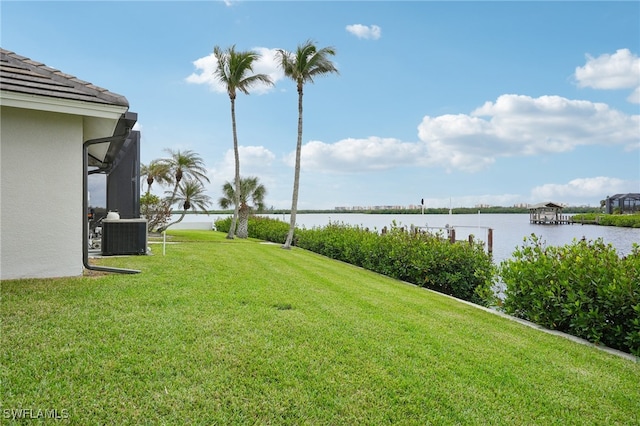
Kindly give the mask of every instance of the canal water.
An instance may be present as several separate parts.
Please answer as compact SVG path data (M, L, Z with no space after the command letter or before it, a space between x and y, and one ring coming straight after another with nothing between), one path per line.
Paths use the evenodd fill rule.
M376 214L300 214L296 216L297 227L314 228L337 222L380 230L384 227L389 228L395 220L396 226L413 227L425 227L435 232L442 231L447 227L453 227L456 231L456 240L466 240L471 233L475 238L487 243L487 228L493 229L493 255L496 263L511 257L515 249L523 245L525 237L535 234L550 246L557 246L569 244L575 239L585 238L590 241L601 237L605 243L610 243L621 256L631 252L633 243L640 244L640 228L626 228L591 225L538 225L530 224L528 214L424 214L404 214L398 215ZM263 215L289 222L289 215Z
M619 255L625 255L631 252L634 243L640 244L640 228L627 228L591 225L539 225L529 224L529 214L395 214L321 213L323 214L298 214L296 218L297 226L306 228L321 227L335 222L364 227L379 231L385 227L390 228L395 221L395 226L412 227L425 227L434 232L443 231L447 227L455 227L457 240L466 240L471 233L475 238L487 243L487 228L493 229L493 256L496 263L511 257L516 248L522 246L526 237L535 234L549 246L559 246L572 243L574 239L594 240L601 237L605 243L613 245ZM221 216L197 214L185 216L184 222L203 222L214 221ZM267 215L263 216L289 222L290 215Z

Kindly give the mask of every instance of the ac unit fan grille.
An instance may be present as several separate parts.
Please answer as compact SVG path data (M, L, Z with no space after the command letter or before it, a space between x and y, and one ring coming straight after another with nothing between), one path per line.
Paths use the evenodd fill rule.
M146 254L147 240L147 221L143 219L139 220L131 219L133 220L119 220L103 221L102 232L102 255L108 255Z

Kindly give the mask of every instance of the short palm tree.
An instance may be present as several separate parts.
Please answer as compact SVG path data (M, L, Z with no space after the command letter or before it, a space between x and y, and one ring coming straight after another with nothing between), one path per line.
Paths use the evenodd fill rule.
M329 57L336 54L334 47L327 47L318 49L312 41L309 40L298 46L296 52L290 52L279 49L277 54L280 60L280 65L285 75L293 80L297 84L298 100L298 131L296 149L294 180L289 233L282 248L290 249L295 228L299 188L300 164L303 124L303 89L306 82L314 82L315 77L331 73L338 73L337 69Z
M205 194L205 189L201 181L194 178L188 178L181 181L174 199L174 203L178 203L182 208L182 214L177 220L166 225L159 231L163 231L171 226L182 221L188 210L207 212L207 210L212 201L210 197Z
M196 153L191 150L184 151L167 149L165 151L169 153L171 157L159 160L168 167L174 186L173 190L168 198L171 205L175 204L179 187L182 180L185 176L201 183L210 181L206 175L207 171L202 158Z
M228 182L223 185L223 192L224 196L219 199L218 203L221 208L225 209L239 201L239 209L238 207L239 217L237 235L240 238L248 238L248 220L251 212L255 210L260 211L265 208L264 199L267 191L264 185L258 183L258 177L240 178L240 191L235 191L235 186Z
M169 184L173 181L169 164L164 161L156 159L151 161L148 165L141 164L140 170L140 174L142 177L146 177L146 181L148 185L146 193L148 196L152 185L156 181L159 185Z
M236 95L238 90L248 95L250 87L258 83L273 84L272 80L265 74L252 74L253 70L253 63L261 56L253 51L236 51L234 45L223 51L219 46L214 46L214 54L217 60L217 66L214 73L216 77L226 88L230 99L235 165L235 187L240 187L240 168L235 111L235 105ZM235 207L231 227L227 236L228 239L233 239L235 227L238 215L240 202L237 198L234 203Z

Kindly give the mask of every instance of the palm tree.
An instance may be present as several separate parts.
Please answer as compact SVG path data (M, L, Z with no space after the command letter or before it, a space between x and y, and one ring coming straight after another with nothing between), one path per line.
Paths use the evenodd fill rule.
M164 161L156 159L151 161L148 165L141 164L140 171L141 176L146 177L146 181L148 185L146 193L149 196L152 184L156 182L161 185L170 183L173 181L169 165Z
M190 150L181 151L179 150L174 151L170 149L164 149L170 154L170 158L158 160L165 164L168 169L174 183L174 187L171 194L168 198L171 205L175 203L180 183L185 176L198 182L203 183L203 181L210 182L209 178L206 176L207 170L201 157L196 153Z
M230 182L226 182L222 187L224 196L219 199L218 203L221 208L225 209L239 201L239 206L238 211L239 217L237 235L240 238L248 238L248 218L253 210L261 211L265 208L264 199L267 192L265 186L258 183L258 177L240 178L240 191L235 191L234 186ZM252 202L253 206L248 203Z
M332 73L338 73L338 70L328 57L336 54L334 47L327 47L318 49L312 41L310 40L298 46L296 52L290 52L280 49L278 50L277 54L280 60L280 65L285 75L293 80L297 84L298 100L298 130L296 150L294 180L289 233L282 248L289 249L292 243L296 220L299 186L300 164L303 124L303 89L306 82L314 83L314 77Z
M166 225L158 230L163 231L173 225L182 221L188 210L207 212L207 208L211 203L211 198L205 194L205 190L202 182L194 178L188 178L183 180L179 186L174 199L174 203L179 203L181 206L183 211L180 217L175 221Z
M253 62L257 60L261 55L253 51L236 51L234 45L223 51L219 46L214 46L214 54L217 60L217 67L214 73L216 77L221 83L225 85L230 99L235 165L235 188L240 187L240 173L239 154L237 136L235 112L235 102L237 91L238 90L248 95L250 87L258 83L273 84L271 78L265 74L252 74L253 70ZM239 211L240 200L236 199L234 204L235 206L231 227L227 236L228 239L233 239L235 227Z

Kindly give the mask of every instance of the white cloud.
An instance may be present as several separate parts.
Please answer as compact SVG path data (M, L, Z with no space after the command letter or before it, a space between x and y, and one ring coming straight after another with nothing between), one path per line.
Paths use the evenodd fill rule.
M290 208L293 179L293 170L287 167L282 167L282 164L270 150L262 146L239 146L240 166L241 177L257 176L261 184L265 186L267 190L266 204L278 208ZM211 180L209 187L209 195L217 201L221 194L221 189L225 182L233 181L235 173L235 163L233 150L229 149L215 166L210 169L208 176Z
M216 78L215 73L217 62L213 53L192 61L196 71L184 79L189 83L196 84L205 84L213 91L220 93L226 93L226 87ZM278 65L276 55L277 49L271 49L263 47L256 47L250 50L252 50L260 54L260 58L253 63L253 73L258 74L265 74L271 77L274 84L285 77ZM273 87L262 83L259 83L251 88L251 93L263 94L271 91Z
M319 141L312 141L303 145L301 156L301 167L306 171L318 171L351 172L370 170L379 170L405 166L414 166L422 159L427 157L424 144L403 142L392 138L369 137L365 139L358 139L350 138L339 141L333 144L329 144ZM285 157L285 161L289 166L294 166L294 152Z
M533 199L537 199L543 201L555 201L574 205L587 204L579 200L592 200L594 194L608 194L612 195L618 193L636 192L640 185L640 181L628 181L616 178L599 176L590 178L580 178L574 179L564 184L546 184L533 188L531 192Z
M640 86L638 86L629 96L627 99L628 102L633 103L640 104Z
M575 71L575 77L579 87L588 87L598 89L634 89L633 94L629 96L628 101L634 103L640 103L640 58L636 55L632 54L629 49L619 49L613 54L603 54L596 58L587 54L587 61L585 65L581 67L577 67Z
M262 146L238 146L240 160L241 172L242 177L247 176L259 175L271 166L276 156L269 150ZM223 159L220 163L215 166L213 173L217 180L225 181L229 181L233 179L235 174L235 162L233 149L227 150Z
M537 98L519 95L502 95L495 102L488 102L468 115L446 115L433 118L426 116L419 126L419 138L428 145L429 154L451 168L473 171L481 170L491 164L499 157L536 155L546 153L566 152L585 145L625 145L631 149L638 149L638 130L640 123L640 115L630 116L609 108L606 104L577 100L571 100L557 96L544 96Z
M352 25L347 25L346 30L357 37L363 39L369 39L376 40L381 37L381 29L379 26L375 25L368 26L360 24L354 24Z
M630 116L609 108L606 104L577 100L571 100L556 96L544 96L537 98L519 95L502 95L494 102L488 102L470 114L446 115L434 117L425 116L418 127L419 142L405 142L397 139L376 137L344 139L334 143L311 141L303 145L301 156L302 168L306 171L357 172L405 167L439 166L451 171L455 169L470 172L476 172L488 168L500 157L527 156L567 152L584 145L621 146L628 150L638 150L640 146L639 137L640 115ZM294 154L290 153L284 160L288 165L293 166Z

